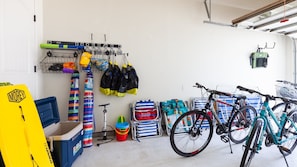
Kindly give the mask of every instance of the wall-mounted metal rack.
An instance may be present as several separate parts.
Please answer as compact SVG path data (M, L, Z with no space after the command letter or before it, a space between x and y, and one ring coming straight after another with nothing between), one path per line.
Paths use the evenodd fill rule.
M64 63L75 63L73 64L76 65L77 68L79 58L81 54L81 51L79 50L70 50L63 49L65 50L57 49L46 49L46 55L40 62L40 64L42 72L49 73L63 73L63 67Z
M92 53L92 59L101 61L105 59L108 63L111 55L124 55L121 49L122 46L118 44L98 43L79 42L63 41L56 41L48 40L46 44L41 44L40 47L45 50L45 55L40 62L42 72L49 73L62 73L66 71L63 68L64 63L71 63L75 64L77 70L82 70L79 64L79 61L82 54L85 51ZM100 71L100 69L93 68L93 71Z
M90 46L98 47L102 47L107 46L105 47L121 48L121 45L117 44L113 44L101 43L97 43L81 42L77 42L61 41L54 41L48 40L47 43L50 44L59 44L66 45L81 46L87 47Z

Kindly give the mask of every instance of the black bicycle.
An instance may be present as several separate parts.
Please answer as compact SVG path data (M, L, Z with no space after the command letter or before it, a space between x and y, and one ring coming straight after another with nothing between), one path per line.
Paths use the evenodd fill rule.
M173 149L176 153L182 156L186 157L190 157L196 155L204 150L212 139L214 126L213 122L216 123L216 131L217 135L220 135L222 141L226 143L229 142L230 149L232 154L232 150L230 140L234 143L238 144L244 142L246 139L254 118L257 114L256 109L246 103L246 96L232 94L215 90L211 90L200 84L196 83L195 87L199 88L209 93L208 99L205 106L202 110L195 110L189 111L183 114L177 119L172 127L170 135L170 142ZM220 120L215 106L218 102L228 106L232 107L231 113L229 115L228 120L225 124ZM228 103L221 100L216 97L218 95L230 97L235 99L235 103Z

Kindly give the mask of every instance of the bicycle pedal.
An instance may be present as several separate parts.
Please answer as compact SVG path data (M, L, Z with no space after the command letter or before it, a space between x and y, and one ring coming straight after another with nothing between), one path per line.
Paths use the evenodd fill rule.
M226 143L229 142L229 137L225 135L221 135L223 136L220 136L222 141Z
M279 149L280 147L281 151L284 151L290 154L293 152L290 150L290 149L283 146L279 146Z

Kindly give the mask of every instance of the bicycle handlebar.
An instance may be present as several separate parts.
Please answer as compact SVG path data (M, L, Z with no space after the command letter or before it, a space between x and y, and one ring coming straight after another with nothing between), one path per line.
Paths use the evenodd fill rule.
M202 85L198 83L197 83L193 86L198 88L202 88L206 90L208 89Z
M202 88L208 92L212 94L221 95L232 97L235 97L233 94L225 92L214 90L209 89L202 85L198 83L197 82L194 86L194 87L201 88ZM246 96L243 96L239 98L243 98Z
M290 81L280 80L276 80L276 82L287 84L291 85L292 86L297 87L297 84L296 83L288 82Z
M246 88L241 86L237 86L237 90L238 88L239 90L248 92L252 94L253 93L259 93L257 94L263 95L261 93L251 89Z
M289 99L284 97L274 96L268 94L264 94L258 91L251 89L246 88L241 86L237 86L237 90L238 88L239 90L248 92L252 94L252 93L256 93L260 95L269 99L269 100L273 100L280 99L284 102L288 103L288 102L297 104L297 101L295 100Z

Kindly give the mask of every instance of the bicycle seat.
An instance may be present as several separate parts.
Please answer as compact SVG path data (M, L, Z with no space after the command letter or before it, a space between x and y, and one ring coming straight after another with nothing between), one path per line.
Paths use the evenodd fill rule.
M235 99L236 98L239 100L248 98L244 95L235 95Z
M103 107L110 105L110 103L106 103L106 104L97 105L100 107L105 106Z

